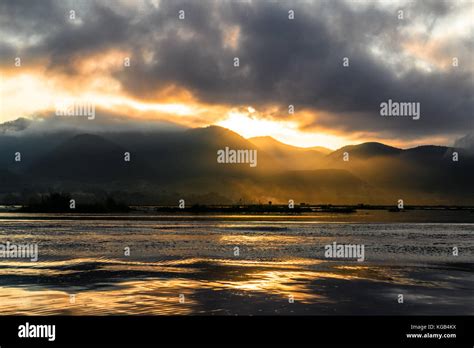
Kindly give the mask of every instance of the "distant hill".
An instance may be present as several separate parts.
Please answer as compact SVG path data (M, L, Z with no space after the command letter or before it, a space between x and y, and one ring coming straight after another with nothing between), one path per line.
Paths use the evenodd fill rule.
M120 201L136 204L174 204L182 197L189 203L231 203L236 202L255 203L262 202L287 203L290 198L298 202L326 204L392 204L401 198L408 204L474 204L474 156L464 149L427 145L405 150L378 143L368 143L346 146L330 153L286 145L270 137L245 138L223 127L209 127L183 130L175 129L144 131L137 130L75 134L63 131L47 134L26 133L20 136L0 134L1 151L0 156L0 203L4 195L26 197L39 193L55 191L81 195L86 202L90 197L111 195ZM257 167L253 168L246 164L221 164L217 162L217 151L223 148L257 150ZM14 151L22 151L22 162L14 163L13 158ZM460 161L452 162L452 151L458 151ZM130 152L131 162L124 161L124 152ZM343 152L349 152L349 161L343 161Z
M101 135L105 138L117 144L121 144L123 148L140 155L153 169L155 173L155 179L159 181L164 180L166 183L188 179L194 179L201 176L212 177L243 175L247 173L256 171L247 164L225 165L217 164L217 151L226 147L234 149L257 149L254 145L236 133L221 127L211 126L207 127L174 132L141 134L135 133L124 134L118 133ZM271 163L266 154L262 153L258 157L258 170L265 167L264 162Z
M319 146L313 146L315 147L305 148L308 149L314 150L316 151L326 155L331 153L334 151L330 149L325 147Z
M260 184L268 190L277 200L281 200L281 197L286 197L297 202L319 202L334 203L343 201L347 204L356 204L361 203L361 197L366 202L374 203L377 196L377 189L346 170L336 169L321 169L317 170L286 171L267 178Z
M247 140L259 147L260 149L273 151L292 152L290 151L309 153L316 153L320 155L325 154L332 152L331 150L323 147L303 148L285 144L269 136L262 136L258 137L252 137Z
M398 148L392 147L381 143L373 142L368 142L357 145L351 145L345 146L329 154L329 158L338 160L343 158L343 154L346 152L349 153L349 159L365 160L374 157L390 156L400 154L403 150Z
M318 161L326 155L326 150L330 153L330 150L326 149L322 151L311 149L300 148L282 143L269 136L257 137L247 139L259 149L272 157L275 162L283 168L290 170L308 170L317 168L319 165Z
M5 134L5 133L22 131L28 128L32 121L26 118L18 118L18 119L0 124L0 134Z
M97 135L83 134L70 138L46 155L38 159L36 163L29 168L29 176L41 181L55 182L62 181L84 182L91 183L118 180L131 180L142 179L151 174L149 165L136 154L131 154L132 157L130 162L124 161L124 154L127 150L116 144Z
M456 202L474 202L470 196L474 197L474 181L470 178L474 172L474 156L470 155L467 151L441 146L426 145L404 150L377 143L365 143L363 144L343 147L327 156L322 167L338 168L347 170L374 186L384 191L384 195L392 200L403 199L407 201L415 201L421 204L442 204L447 201ZM455 150L459 152L460 159L457 163L452 160L452 154ZM343 152L349 153L349 161L343 161Z
M407 149L400 153L400 157L405 159L414 161L418 163L421 161L425 162L428 161L437 161L441 159L447 159L451 162L451 156L454 150L454 149L449 147L443 146L425 145L413 148Z

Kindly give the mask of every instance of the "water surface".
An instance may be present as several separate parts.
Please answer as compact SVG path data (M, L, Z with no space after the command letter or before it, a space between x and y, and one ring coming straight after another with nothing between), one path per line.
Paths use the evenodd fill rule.
M292 315L394 314L425 315L474 314L472 293L474 289L473 257L474 253L473 223L415 223L411 222L383 223L364 222L358 216L340 218L308 216L149 216L70 216L66 220L63 215L0 213L0 243L39 243L39 262L20 259L0 259L0 313L4 315L16 314L37 315L108 315L131 314L172 315L202 314L213 315ZM342 244L364 244L366 261L342 260L329 260L324 257L324 246L335 242ZM404 294L404 304L397 302L398 294ZM459 256L453 256L453 246L459 247Z

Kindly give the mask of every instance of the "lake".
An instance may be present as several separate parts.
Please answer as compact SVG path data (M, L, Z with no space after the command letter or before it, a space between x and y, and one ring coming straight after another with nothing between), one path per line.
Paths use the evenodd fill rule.
M354 214L321 214L298 216L274 215L115 215L72 215L0 213L0 243L38 244L38 262L25 259L0 258L0 314L5 315L124 315L426 315L474 315L474 246L472 214L459 219L462 223L442 222L426 223L427 217L420 213L358 212ZM364 245L365 256L362 262L351 259L329 259L325 257L325 246L334 243ZM451 221L453 213L429 212L435 221L447 213L445 221ZM453 255L454 247L458 248L457 256Z

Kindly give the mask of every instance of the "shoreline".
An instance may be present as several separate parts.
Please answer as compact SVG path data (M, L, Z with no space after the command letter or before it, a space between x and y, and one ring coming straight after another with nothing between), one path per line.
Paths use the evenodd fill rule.
M365 209L359 209L350 213L344 213L325 211L303 212L297 213L275 212L196 212L184 210L176 211L158 211L154 209L134 210L128 213L114 212L105 213L57 212L38 212L0 211L0 221L17 220L107 220L137 221L163 221L167 220L184 221L236 220L245 221L253 221L258 220L265 223L279 223L284 221L294 223L365 223L369 224L400 223L444 223L461 224L466 223L470 224L474 223L474 214L471 210L465 209L456 210L452 209L419 209L405 210L401 212L391 212L387 210Z

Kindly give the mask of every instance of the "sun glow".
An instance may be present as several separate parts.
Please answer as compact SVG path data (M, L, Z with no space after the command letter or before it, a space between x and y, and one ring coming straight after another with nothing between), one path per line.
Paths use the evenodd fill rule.
M48 113L54 114L57 105L73 101L77 103L85 102L92 103L98 108L114 111L126 111L130 117L138 117L142 114L149 114L154 112L158 114L167 114L175 116L192 116L199 112L198 108L194 104L175 102L167 102L139 101L128 96L107 91L97 88L84 92L67 89L63 87L67 82L51 78L46 80L42 74L26 73L18 75L2 75L0 87L1 111L0 122L10 121L19 117L28 117L36 113Z
M131 99L117 96L105 95L85 95L84 98L91 101L104 108L113 110L121 107L125 107L142 112L146 112L153 111L172 114L180 116L192 115L195 111L194 108L189 105L177 103L151 103L141 102Z
M253 117L248 114L235 111L230 111L227 118L217 123L217 125L224 127L236 132L246 138L261 136L270 136L284 143L302 147L323 146L332 149L337 149L347 144L347 139L336 136L324 134L303 132L298 129L297 123L289 121L278 121ZM255 110L249 106L249 109Z

